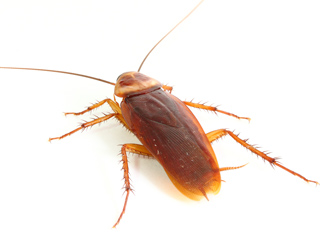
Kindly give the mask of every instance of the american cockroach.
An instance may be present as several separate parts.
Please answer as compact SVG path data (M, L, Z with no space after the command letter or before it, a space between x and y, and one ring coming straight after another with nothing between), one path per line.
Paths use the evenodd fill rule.
M319 184L281 165L276 159L269 156L244 140L228 129L219 129L211 132L205 133L199 122L188 107L207 110L245 120L250 120L250 118L242 117L236 115L205 104L183 101L172 95L172 87L162 84L157 80L143 74L140 71L145 61L156 46L196 9L204 1L202 0L197 6L174 27L153 47L145 57L136 72L127 72L120 75L115 83L86 75L62 71L31 68L4 67L0 68L46 71L58 73L70 74L104 82L115 86L113 99L108 98L94 104L80 112L69 112L64 114L78 116L97 108L104 104L108 104L113 112L85 123L70 132L58 137L53 137L48 140L62 139L76 132L108 120L114 118L137 137L142 144L124 144L121 148L126 197L122 211L113 227L118 225L126 209L129 195L132 191L127 156L129 152L154 158L161 164L171 181L179 191L190 199L197 200L204 198L208 199L207 194L216 194L220 191L221 183L221 177L220 172L240 168L244 166L219 168L217 159L211 143L216 140L227 135L252 152L267 161L273 166L277 166L298 177L308 182ZM115 96L122 98L121 104L117 102Z

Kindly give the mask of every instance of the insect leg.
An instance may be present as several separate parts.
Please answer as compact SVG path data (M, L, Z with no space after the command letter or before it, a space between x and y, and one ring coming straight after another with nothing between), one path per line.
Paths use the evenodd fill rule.
M125 211L129 195L132 190L130 183L129 172L128 162L127 157L127 152L135 153L138 154L152 157L151 153L142 145L134 144L124 144L121 149L122 161L123 162L124 178L125 182L124 187L126 194L125 202L121 213L117 221L114 225L113 228L117 226L119 223Z
M224 111L217 109L217 107L209 106L203 104L190 102L184 101L182 102L188 106L190 106L196 108L207 110L215 112L217 112L230 116L234 117L238 119L246 119L250 121L251 119L247 117L240 117L234 114Z
M222 171L233 170L241 168L247 165L248 164L245 164L240 166L234 167L226 167L220 168L219 172L220 171Z
M74 130L59 137L49 138L49 141L57 139L62 139L73 134L74 133L78 131L102 122L107 120L113 117L114 116L121 116L120 114L112 113L101 117L99 117L91 121L81 124L81 126Z
M101 106L105 103L108 103L111 108L112 108L114 112L121 114L121 110L117 102L114 101L108 98L107 98L88 107L84 110L80 112L67 112L63 114L68 115L70 114L78 116L97 108Z
M320 184L319 183L315 181L309 180L303 176L285 167L278 162L276 158L269 157L267 154L259 150L255 147L246 142L249 140L244 140L240 138L232 132L228 130L224 129L220 129L211 132L207 134L207 136L211 142L221 137L226 135L230 135L234 140L258 156L262 157L264 160L268 161L271 165L275 165L298 177L306 181L307 182L312 182L318 184Z
M206 136L207 136L210 143L211 143L216 140L226 135L227 135L227 134L225 129L222 129L218 130L212 131L206 134Z
M170 94L172 92L173 88L173 87L166 85L162 85L162 87L164 90L169 92Z
M216 140L228 134L224 131L226 130L215 130L217 131L213 131L206 134L208 138L208 139L210 142L211 143ZM226 167L220 168L220 171L224 171L238 169L243 167L247 165L248 164L244 164L244 165L236 167Z

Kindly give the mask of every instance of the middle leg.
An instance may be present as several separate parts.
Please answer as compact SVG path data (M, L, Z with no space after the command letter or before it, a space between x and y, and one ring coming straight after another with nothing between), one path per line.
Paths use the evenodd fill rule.
M142 145L136 144L124 144L121 149L122 160L123 164L124 178L125 182L124 187L126 194L124 205L121 213L117 221L114 225L113 228L115 228L119 223L122 217L125 212L129 195L132 190L130 182L129 173L128 161L127 156L127 152L129 152L146 156L151 157L153 157L151 153Z
M101 117L95 118L94 120L87 122L81 124L78 128L71 131L61 136L57 137L49 138L49 141L56 140L56 139L59 140L71 135L78 131L92 126L105 121L115 116L119 116L121 115L114 113L110 113L112 114L105 115Z

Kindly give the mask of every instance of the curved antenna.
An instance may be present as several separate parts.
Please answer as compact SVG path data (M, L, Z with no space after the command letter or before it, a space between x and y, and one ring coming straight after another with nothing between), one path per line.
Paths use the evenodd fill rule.
M187 18L195 11L204 0L201 0L185 17L178 23L163 37L155 44L145 57L140 65L140 67L139 67L137 72L141 72L140 71L144 63L153 50L159 45L162 41L163 40L178 26Z
M115 83L98 78L82 74L75 73L63 71L53 70L45 69L29 68L11 67L0 67L0 69L12 69L27 70L44 71L58 73L60 73L72 75L83 77L95 80L103 82L108 84L115 85Z

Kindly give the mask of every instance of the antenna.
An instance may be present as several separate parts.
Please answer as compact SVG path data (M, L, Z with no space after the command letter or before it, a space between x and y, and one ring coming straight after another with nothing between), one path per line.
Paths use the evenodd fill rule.
M75 73L63 71L46 69L33 68L13 67L0 67L0 69L12 69L27 70L42 71L58 73L66 74L83 77L88 78L94 80L100 81L111 85L116 85L115 83L102 79L86 75L82 74ZM163 37L155 44L145 57L140 65L138 71L139 73L144 63L148 57L151 53L157 46L159 44L175 29L199 7L204 0L201 0L183 19L179 22Z
M55 70L46 69L30 68L11 67L0 67L0 69L12 69L27 70L44 71L58 73L60 73L72 75L83 77L95 80L107 83L108 84L115 85L115 83L98 78L82 74L75 73L63 71Z
M140 71L144 63L148 57L155 48L175 29L187 18L199 7L204 0L201 0L185 17L178 23L163 37L155 44L145 57L139 67L137 72L141 72Z

